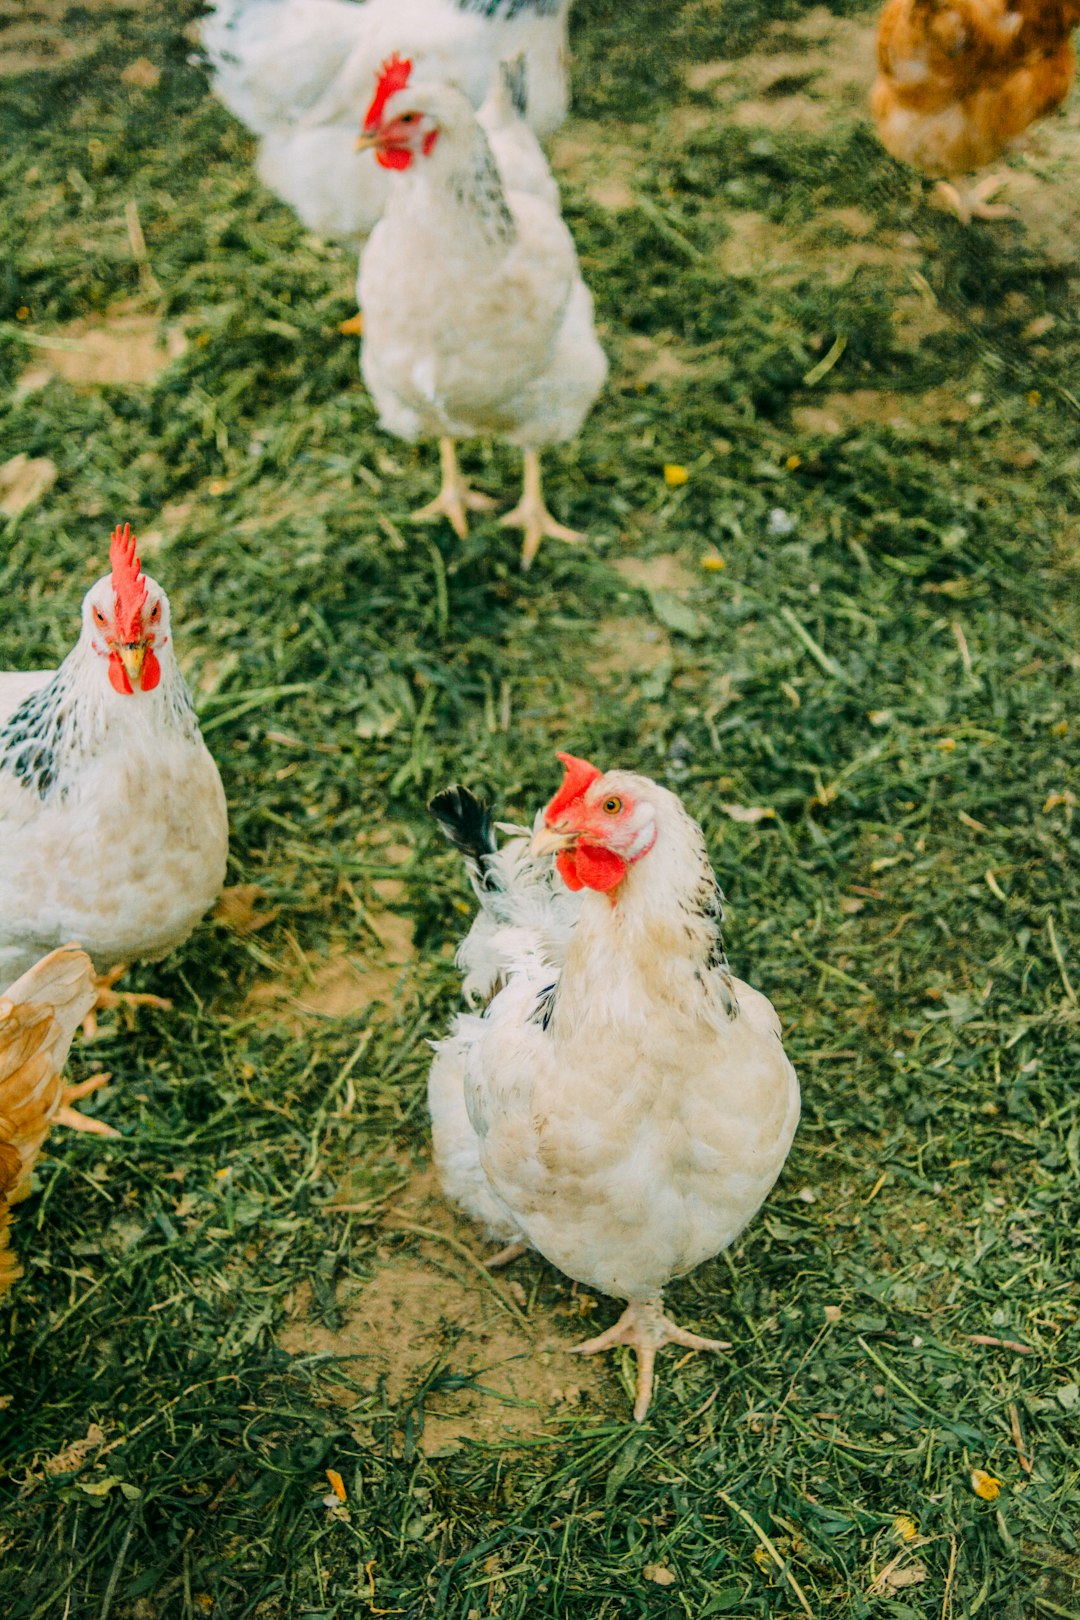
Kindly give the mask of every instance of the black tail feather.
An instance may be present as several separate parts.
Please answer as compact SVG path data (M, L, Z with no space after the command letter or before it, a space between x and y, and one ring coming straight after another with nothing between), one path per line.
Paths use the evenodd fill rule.
M462 854L471 873L485 889L492 885L487 869L488 858L497 852L491 815L487 805L467 788L461 785L454 785L434 796L428 807L448 841Z
M500 62L499 69L506 92L515 112L519 118L526 119L528 114L527 64L525 53L521 52L513 58Z

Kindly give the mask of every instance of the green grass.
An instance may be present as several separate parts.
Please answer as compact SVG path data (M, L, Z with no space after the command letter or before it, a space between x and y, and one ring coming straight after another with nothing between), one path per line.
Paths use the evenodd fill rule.
M513 538L485 521L464 544L404 520L433 491L435 457L382 436L336 323L353 311L348 257L308 237L252 176L249 142L213 100L167 5L41 7L41 33L73 54L4 78L0 372L3 455L47 456L58 470L51 493L8 524L0 572L4 667L42 667L63 657L116 517L161 537L148 565L170 591L181 650L231 802L231 881L261 884L278 919L247 940L208 924L169 962L136 977L177 1004L74 1055L72 1073L113 1072L97 1110L124 1130L122 1144L58 1135L15 1229L27 1274L2 1312L0 1589L5 1620L346 1620L376 1612L435 1617L796 1616L807 1611L758 1538L769 1537L818 1620L1043 1620L1080 1615L1075 1236L1079 1214L1075 825L1080 329L1078 265L1019 224L963 233L877 145L855 108L842 107L823 133L742 126L682 78L687 64L761 50L769 13L797 27L804 6L672 0L662 35L653 8L579 0L574 28L577 158L559 172L614 367L580 443L549 458L553 507L595 537L590 551L547 546L522 580ZM645 770L676 787L702 821L731 907L728 942L735 969L774 997L804 1086L804 1121L780 1186L737 1248L670 1291L682 1319L734 1341L730 1357L665 1358L648 1426L635 1428L615 1363L580 1410L538 1414L531 1435L425 1455L424 1409L453 1400L463 1352L453 1330L423 1377L392 1399L363 1358L344 1366L277 1347L288 1299L305 1283L316 1320L335 1327L365 1284L420 1240L325 1210L340 1186L377 1211L426 1151L426 1042L444 1029L458 998L447 950L463 929L464 882L423 814L431 791L461 777L520 817L553 789L556 746ZM11 389L47 353L24 339L127 301L186 326L188 351L148 387ZM289 1023L246 995L341 948L368 955L392 875L416 945L391 1006ZM568 1285L535 1258L517 1265L532 1320L569 1342ZM798 256L740 275L725 258L752 216ZM915 1519L924 1581L870 1593L901 1547L893 1520ZM798 412L862 389L891 399L832 431ZM510 504L517 467L504 448L470 447L468 462ZM161 298L141 289L123 218L135 199ZM863 209L884 252L857 256L837 209ZM593 194L605 163L634 193L618 213ZM389 822L414 853L393 867L368 835ZM349 1518L323 1506L328 1466L345 1478ZM97 1424L106 1449L45 1468ZM137 55L163 70L156 89L119 79ZM975 1466L1004 1481L996 1503L972 1493ZM1042 164L1068 216L1072 171ZM773 810L755 823L730 819L725 803ZM1029 1354L973 1343L972 1334L1022 1342ZM1013 1411L1034 1467L1026 1474L1013 1443ZM658 352L680 363L648 380ZM664 462L691 474L669 489Z

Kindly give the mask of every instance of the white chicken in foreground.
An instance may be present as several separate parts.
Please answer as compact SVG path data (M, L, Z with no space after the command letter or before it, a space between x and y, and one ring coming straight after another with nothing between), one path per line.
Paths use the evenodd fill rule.
M53 952L0 994L0 1297L7 1291L22 1272L9 1246L10 1208L30 1193L32 1169L52 1123L86 1123L68 1107L70 1100L101 1083L96 1079L77 1087L64 1088L61 1074L74 1033L94 1004L96 991L92 966L85 953L68 946Z
M260 178L294 208L303 222L321 235L360 242L384 210L388 189L386 173L353 152L358 107L364 106L381 61L395 48L413 57L424 80L455 83L476 107L491 90L499 61L524 54L528 83L527 122L541 135L561 124L567 110L566 39L569 0L364 0L216 0L201 26L201 40L211 63L215 93L259 139L257 166Z
M445 516L462 538L467 533L467 511L493 504L470 489L458 469L455 441L463 436L495 435L524 451L524 493L518 506L501 520L524 531L522 567L529 567L545 534L570 542L584 537L554 521L543 502L539 450L574 438L603 384L608 366L595 334L592 297L582 280L573 241L559 213L557 191L536 144L498 92L490 105L485 127L461 92L442 84L410 84L411 63L395 58L385 64L359 142L375 149L379 163L397 172L391 197L361 256L357 295L364 318L361 368L385 429L406 440L440 437L443 484L437 499L413 515L419 521Z
M101 1004L157 998L120 997L109 989L118 967L134 957L158 959L184 940L216 898L224 880L227 849L227 814L220 776L204 743L173 647L168 598L160 586L143 574L128 525L113 534L109 573L92 587L83 601L81 637L57 671L0 675L0 984L26 971L43 953L71 939L79 943L105 976Z
M531 843L521 838L497 850L488 812L460 786L437 796L431 807L445 834L463 853L482 909L458 954L470 1000L487 1000L483 1013L463 1013L437 1049L428 1084L435 1159L445 1193L499 1240L531 1246L574 1280L629 1302L615 1326L575 1348L584 1355L626 1343L639 1360L635 1419L642 1421L649 1405L656 1349L669 1342L700 1350L728 1347L677 1328L662 1312L664 1286L729 1246L759 1209L786 1161L799 1117L799 1087L770 1001L728 972L720 933L721 901L700 830L673 793L637 773L600 771L583 760L560 754L567 771L562 787L537 820Z

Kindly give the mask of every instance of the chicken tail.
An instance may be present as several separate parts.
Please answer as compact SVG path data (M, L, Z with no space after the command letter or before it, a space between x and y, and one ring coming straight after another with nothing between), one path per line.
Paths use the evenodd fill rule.
M434 796L428 807L446 838L463 856L470 876L478 893L497 891L501 886L490 859L498 853L490 811L486 804L467 788L458 783Z
M528 73L526 56L523 51L512 57L501 60L477 115L478 121L489 134L507 129L528 118Z
M522 51L513 58L501 61L499 65L499 76L504 94L517 116L522 119L527 118L528 106L528 83L526 54Z

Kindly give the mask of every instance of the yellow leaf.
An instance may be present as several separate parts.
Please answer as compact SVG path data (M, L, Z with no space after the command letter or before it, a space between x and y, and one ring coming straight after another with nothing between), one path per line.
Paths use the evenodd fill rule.
M792 471L797 470L802 463L802 458L797 454L794 453L787 456L785 463L786 470Z
M918 1533L917 1523L912 1516L906 1513L900 1513L893 1519L893 1529L897 1536L903 1540L910 1541L914 1539Z
M333 1492L339 1501L346 1502L346 1492L342 1476L336 1470L328 1468L325 1473Z
M973 1491L980 1499L991 1502L996 1500L1000 1493L1003 1483L998 1479L982 1469L973 1469L971 1473L971 1486Z
M775 1567L771 1556L763 1546L759 1545L753 1549L752 1556L758 1568L764 1572L770 1572Z
M687 484L689 477L689 472L685 466L678 464L665 464L663 468L663 475L665 483L670 487L674 488Z
M701 556L700 565L704 570L717 572L723 570L726 566L724 558L714 551L710 551Z

